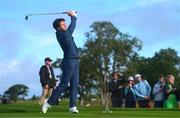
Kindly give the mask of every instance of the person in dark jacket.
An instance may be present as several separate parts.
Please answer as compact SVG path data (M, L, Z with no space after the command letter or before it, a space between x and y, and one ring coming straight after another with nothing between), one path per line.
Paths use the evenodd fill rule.
M126 87L125 88L125 107L128 108L136 108L136 96L133 88L134 84L135 84L134 79L131 75L128 79L128 83Z
M111 93L112 106L115 107L122 107L123 101L123 97L124 93L123 95L124 91L123 90L125 82L126 82L124 78L121 76L123 75L117 72L113 72L112 75L112 80L109 84L109 89Z
M68 86L68 83L70 83L70 100L69 111L72 113L76 113L80 112L77 109L76 104L78 91L79 81L79 69L78 50L76 44L75 44L73 36L72 36L75 29L76 23L76 15L77 15L75 11L70 11L66 13L71 17L71 22L68 28L65 22L65 19L61 18L56 19L53 23L53 26L56 31L56 34L57 40L61 47L64 53L64 59L63 57L61 68L62 66L62 79L60 83L57 87L53 92L51 96L48 100L44 102L42 109L42 112L45 114L50 106L55 104L60 97L62 93L64 93Z
M39 105L42 105L46 98L49 98L51 96L53 89L56 84L56 82L53 69L51 65L52 65L52 61L54 61L48 57L47 58L46 57L44 61L45 63L46 64L41 67L39 72L40 80L42 87L42 94L39 101Z

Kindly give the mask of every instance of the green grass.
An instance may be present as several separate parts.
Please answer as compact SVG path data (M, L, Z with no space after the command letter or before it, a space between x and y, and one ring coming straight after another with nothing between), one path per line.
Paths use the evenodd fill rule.
M105 110L101 107L96 106L88 107L79 107L80 113L78 114L70 114L68 111L68 106L67 102L63 102L59 105L58 106L54 106L46 113L48 114L43 114L40 112L41 108L36 102L33 102L28 101L24 102L19 102L15 104L4 105L0 104L0 118L11 118L9 117L18 118L42 118L46 117L64 118L107 118L111 118L115 117L122 118L180 118L180 110L178 109L170 109L172 110L166 109L124 109L126 108L120 109L113 109L111 108L112 113L104 113L103 110Z

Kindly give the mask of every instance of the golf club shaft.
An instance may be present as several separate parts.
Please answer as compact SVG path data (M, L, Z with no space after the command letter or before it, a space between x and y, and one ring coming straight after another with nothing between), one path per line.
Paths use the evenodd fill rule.
M69 12L58 12L54 13L42 13L34 14L30 14L27 16L38 15L47 15L60 14L67 14ZM75 13L77 13L76 11Z
M38 15L47 15L60 14L67 14L67 12L59 12L55 13L42 13L34 14L30 14L27 16Z

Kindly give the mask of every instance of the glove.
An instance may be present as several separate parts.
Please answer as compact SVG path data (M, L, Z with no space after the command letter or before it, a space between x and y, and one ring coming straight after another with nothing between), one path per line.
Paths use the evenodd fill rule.
M70 16L75 16L76 17L77 16L77 12L75 11L69 11L66 13Z

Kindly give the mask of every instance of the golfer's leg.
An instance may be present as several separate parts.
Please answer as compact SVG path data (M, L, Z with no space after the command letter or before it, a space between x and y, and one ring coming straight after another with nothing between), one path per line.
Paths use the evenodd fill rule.
M67 67L63 69L62 78L61 82L60 83L54 91L53 91L51 96L48 101L49 104L52 105L56 103L61 95L66 89L70 80L72 77L73 71L73 67Z
M76 63L75 61L75 66L76 64L75 69L73 73L72 77L70 81L70 108L76 106L77 95L78 93L79 77L79 65L78 60Z

